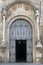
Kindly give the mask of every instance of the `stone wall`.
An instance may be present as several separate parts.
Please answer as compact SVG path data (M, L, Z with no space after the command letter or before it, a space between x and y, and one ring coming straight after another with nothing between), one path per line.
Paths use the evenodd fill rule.
M18 16L19 19L19 16L23 17L21 15L23 15L25 17L26 16L28 19L31 19L32 22L34 22L34 26L33 26L33 29L35 30L33 34L33 38L34 40L33 40L33 55L35 56L33 58L34 59L34 62L38 63L38 62L40 63L41 62L43 63L43 50L41 49L41 50L40 49L36 49L36 36L37 34L36 34L36 21L35 21L35 16L34 13L32 9L28 4L25 3L23 4L23 3L21 4L21 3L19 3L12 6L12 7L9 8L9 10L8 10L8 14L6 19L6 29L8 28L8 26L11 20L16 17ZM3 27L2 24L4 23L2 22L2 10L0 9L0 52L1 52L0 56L2 56L3 57L3 60L2 60L3 62L8 62L9 60L8 59L10 58L8 57L8 53L10 53L8 52L9 51L8 48L6 50L1 49L1 43L2 43L2 32L4 32L2 31L2 28ZM43 46L43 7L41 7L42 11L41 11L41 19L40 19L40 32L41 34L40 35L41 35L41 41ZM7 5L12 2L13 0L11 1L10 0L6 0L6 5ZM7 43L8 43L8 37L6 35ZM43 0L41 0L42 1L42 6L43 6ZM2 4L2 0L0 4ZM2 7L1 5L0 7ZM34 27L35 26L35 28ZM7 30L6 30L7 31ZM6 34L6 33L5 34ZM35 50L34 50L35 49ZM39 55L40 54L40 55ZM39 56L39 57L38 56ZM41 57L40 57L41 56ZM39 57L40 57L40 58ZM5 59L5 60L4 60ZM41 61L40 61L41 60Z

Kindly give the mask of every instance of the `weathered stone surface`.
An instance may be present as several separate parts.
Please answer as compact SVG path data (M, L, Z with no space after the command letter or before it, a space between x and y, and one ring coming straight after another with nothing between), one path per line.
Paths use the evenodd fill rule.
M3 62L6 62L6 58L7 58L7 62L8 62L8 53L9 53L9 37L8 36L9 35L9 29L8 29L9 28L9 25L12 19L13 20L13 19L15 20L18 19L20 16L23 18L22 16L24 16L25 19L27 19L27 17L31 24L33 23L34 25L33 25L33 30L34 32L33 32L33 38L34 40L33 40L33 56L34 56L34 62L38 63L39 62L43 63L43 51L40 52L40 50L38 52L36 48L36 41L37 39L36 39L36 36L37 35L36 32L37 32L37 27L36 27L37 25L36 25L35 16L33 10L31 9L31 6L27 5L27 3L25 2L25 3L18 3L17 4L15 3L14 5L12 2L14 2L14 0L6 0L6 2L4 3L4 2L2 2L2 0L0 0L0 46L2 42L2 33L3 31L2 31L2 28L3 26L2 26L2 20L3 18L2 18L2 7L3 7L3 5L5 5L5 3L6 3L6 5L10 5L11 3L13 4L13 6L10 7L8 11L7 18L6 18L6 33L5 33L6 36L5 38L6 38L6 40L7 41L6 44L8 44L7 46L6 52L3 53L3 51L0 51L0 53L2 52L3 55ZM33 2L33 5L34 3L38 3L39 4L40 1L41 1L40 36L41 36L41 41L43 46L43 0L30 0L31 2ZM40 53L42 54L42 57L40 58L38 56L40 55ZM25 65L25 63L20 65ZM4 65L9 65L9 64L4 64ZM27 0L24 0L24 1L27 1ZM18 65L15 63L15 65ZM30 65L27 63L27 65ZM14 64L11 64L11 65L14 65ZM1 48L0 50L2 50ZM36 57L35 55L37 55ZM32 65L34 65L33 63ZM4 3L4 4L1 3ZM13 18L16 18L16 19ZM3 1L5 1L3 0ZM21 16L21 15L23 15ZM33 21L31 22L31 21ZM37 4L36 4L37 5ZM30 20L31 20L31 21ZM4 60L5 59L5 60ZM1 65L1 64L0 64ZM2 64L3 65L3 64ZM19 64L18 64L19 65ZM31 65L31 64L30 64ZM38 65L39 65L39 64Z

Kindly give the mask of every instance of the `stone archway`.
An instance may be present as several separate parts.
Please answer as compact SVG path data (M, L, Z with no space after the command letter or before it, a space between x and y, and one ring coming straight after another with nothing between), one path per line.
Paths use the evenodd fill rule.
M33 62L35 62L35 39L36 37L35 37L36 35L35 35L35 32L36 30L35 30L35 25L36 25L35 22L34 22L35 20L33 21L33 18L28 15L27 15L28 13L24 14L24 12L20 11L20 9L19 9L20 12L18 13L18 11L17 12L18 14L16 15L16 13L13 13L14 14L13 16L12 15L10 17L8 17L7 22L8 23L11 22L12 18L14 17L15 18L17 16L20 17L22 14L24 18L28 17L28 18L32 18L32 21L31 24L32 24L32 28L33 28L33 34L32 34L33 36L32 37L33 38ZM8 26L6 29L8 33L7 34L8 36L6 36L6 38L9 45L9 29L7 29L8 28L10 27ZM14 4L12 3L11 5L8 5L9 8L8 9L11 7L15 4L15 1ZM7 55L8 57L7 60L9 60L9 55ZM7 51L8 51L8 54L9 54L9 47ZM33 5L31 5L31 8ZM34 10L34 7L33 7L33 10ZM24 1L23 3L25 3ZM27 16L25 17L25 16ZM17 3L17 2L16 3ZM13 4L13 5L12 4ZM28 4L29 5L29 4ZM36 8L35 8L36 9ZM26 12L26 11L25 11ZM21 12L22 12L22 13ZM20 13L20 14L19 14ZM15 16L14 15L15 15ZM29 20L29 19L28 19ZM34 25L35 24L35 25Z
M10 46L10 53L9 53L10 55L9 55L10 57L9 57L10 62L16 62L17 61L17 56L16 56L17 54L16 53L17 51L16 51L16 44L18 44L19 42L16 43L16 39L18 41L19 40L21 42L22 41L22 43L21 44L23 44L24 41L26 41L26 47L24 51L26 51L24 55L25 55L25 57L26 59L25 62L29 62L30 63L30 62L33 62L33 53L32 54L33 50L32 50L33 48L32 48L32 27L31 24L26 20L25 19L18 19L18 20L13 21L13 23L11 24L11 26L10 26L10 45L9 46ZM22 49L23 45L22 45L22 47L20 47ZM18 51L20 53L20 50ZM22 53L24 52L21 51ZM21 61L22 63L23 61ZM25 40L23 41L23 40ZM18 59L18 60L20 60ZM25 44L25 43L24 43ZM25 46L25 45L24 45ZM26 55L25 55L26 54ZM20 62L20 61L19 62Z

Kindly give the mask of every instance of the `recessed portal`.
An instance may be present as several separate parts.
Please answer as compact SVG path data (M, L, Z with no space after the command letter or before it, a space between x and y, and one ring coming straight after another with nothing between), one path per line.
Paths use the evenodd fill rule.
M26 40L16 40L16 62L26 62Z
M23 19L19 19L14 21L13 22L10 27L10 33L9 31L10 35L10 38L9 36L10 40L10 45L9 45L10 47L9 50L10 48L9 53L9 60L11 63L18 62L27 62L31 63L33 59L32 50L32 26L31 25L27 20Z

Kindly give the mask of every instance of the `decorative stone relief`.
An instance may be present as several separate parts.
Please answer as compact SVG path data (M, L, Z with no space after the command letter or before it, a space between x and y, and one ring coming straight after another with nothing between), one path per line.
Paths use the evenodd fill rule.
M28 9L32 8L28 5L24 5L25 10L28 11L30 10Z
M16 11L19 11L19 13L22 11L28 11L32 8L28 5L23 3L18 3L16 4L10 8L8 9L10 10L8 10L11 15L14 11L16 14Z

